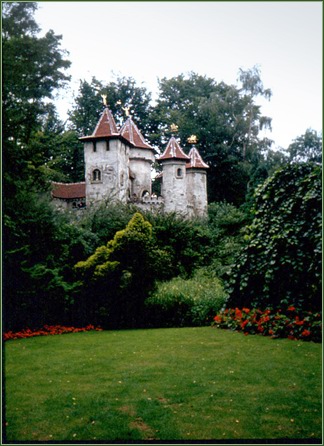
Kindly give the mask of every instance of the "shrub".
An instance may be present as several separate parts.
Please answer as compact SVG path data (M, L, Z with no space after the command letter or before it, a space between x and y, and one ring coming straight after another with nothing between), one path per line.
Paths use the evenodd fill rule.
M299 339L310 341L320 342L322 338L322 316L320 312L314 312L297 309L293 306L288 306L285 311L279 309L277 311L271 308L262 311L254 308L245 308L225 309L215 316L213 325L220 328L226 328L241 331L245 334L260 334L274 338L287 338L296 340Z
M246 237L246 245L242 250L232 269L231 278L228 289L229 293L228 308L243 307L251 307L264 309L270 306L280 308L289 304L308 310L318 311L321 307L321 263L322 251L321 247L322 237L321 170L320 166L311 164L290 165L278 171L271 177L256 191L253 211L254 219Z
M87 260L79 262L75 265L75 270L80 279L81 289L80 308L84 315L85 320L110 328L133 327L141 325L144 301L148 294L155 286L155 270L163 270L164 263L168 263L168 256L163 251L156 248L152 234L152 225L137 211L124 229L117 232L112 240L105 245L98 247L95 251Z
M223 279L228 273L237 253L241 249L243 242L243 236L242 229L246 223L246 216L242 211L231 204L224 202L219 203L210 203L208 210L208 228L207 228L210 239L210 244L205 248L211 261L211 266L217 276Z
M196 271L193 277L189 279L184 279L180 277L175 278L168 282L159 283L156 290L152 296L146 300L147 314L152 325L159 326L173 327L190 326L201 326L210 324L215 313L221 309L225 301L225 293L219 279L203 269Z

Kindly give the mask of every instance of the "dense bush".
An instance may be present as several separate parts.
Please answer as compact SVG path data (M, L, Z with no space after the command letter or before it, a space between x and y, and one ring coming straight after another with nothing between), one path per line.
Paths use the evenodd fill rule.
M264 309L270 305L276 308L284 308L289 304L301 309L318 311L321 307L321 273L322 207L321 198L322 186L321 179L322 175L320 166L311 163L290 165L278 171L271 177L256 191L253 211L254 219L246 236L246 244L232 268L227 308L244 307Z
M141 325L143 317L143 307L145 298L154 286L157 273L163 278L164 265L168 265L168 254L156 248L152 234L152 225L137 211L124 229L116 233L113 239L106 244L97 248L94 253L87 260L78 262L74 267L80 280L80 289L78 305L78 309L81 319L93 323L102 325L108 328L133 327Z
M274 310L270 308L263 310L245 308L225 309L215 316L214 323L216 327L242 331L245 335L250 334L260 334L274 338L287 338L295 340L300 339L308 341L321 342L322 336L322 313L309 311L299 310L292 306L290 306L284 310Z
M161 213L155 214L149 213L144 215L151 223L156 246L167 253L170 261L170 267L168 273L168 278L172 278L179 275L183 277L189 277L195 269L209 262L209 254L207 249L210 244L210 235L206 230L205 223L200 220L191 220L185 219L174 213L165 214Z
M208 235L209 243L205 250L205 254L215 274L220 278L225 279L233 262L235 257L242 247L243 241L243 229L247 221L245 213L241 210L233 205L225 202L219 203L210 203L208 210L208 225L204 227Z
M225 300L225 293L219 280L209 272L203 269L196 271L192 278L188 279L177 277L167 282L159 283L155 292L146 300L147 314L149 324L157 326L171 327L192 326L200 326L210 324L216 312L218 312L224 304Z

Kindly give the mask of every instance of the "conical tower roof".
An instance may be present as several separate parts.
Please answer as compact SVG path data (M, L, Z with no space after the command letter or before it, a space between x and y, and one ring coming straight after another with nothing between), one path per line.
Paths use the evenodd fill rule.
M118 136L119 134L115 121L111 112L107 106L102 113L97 124L95 129L92 135L88 136L81 137L80 140L94 139L99 138L106 138L114 136Z
M202 169L206 169L210 167L202 160L202 159L200 154L196 147L193 146L190 151L189 153L190 161L186 163L186 167L187 169L191 168Z
M130 116L128 118L123 125L120 131L120 135L132 144L134 147L147 149L154 150L154 148L147 143L136 125Z
M181 159L185 161L190 161L190 158L185 154L177 141L174 136L172 136L168 143L166 148L164 152L158 159L160 161L172 159Z

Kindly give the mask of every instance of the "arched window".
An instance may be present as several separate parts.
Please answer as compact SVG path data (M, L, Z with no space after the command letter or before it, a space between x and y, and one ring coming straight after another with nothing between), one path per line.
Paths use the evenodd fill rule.
M177 178L182 178L183 174L182 170L183 169L179 168L177 170L176 176L177 174Z
M92 180L95 181L101 181L101 173L99 169L95 169L94 171L93 169L92 176Z

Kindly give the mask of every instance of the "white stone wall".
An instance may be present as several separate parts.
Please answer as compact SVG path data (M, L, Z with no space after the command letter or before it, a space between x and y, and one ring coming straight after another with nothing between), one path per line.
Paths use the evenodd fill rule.
M187 169L186 182L187 180L187 191L188 211L189 217L206 217L208 204L207 197L207 172L201 169L193 169Z
M164 206L165 212L174 212L185 215L187 212L187 204L186 181L186 174L185 161L177 160L165 160L162 165L163 167L163 179L162 183L161 194L164 200Z
M129 165L132 177L131 182L131 197L141 198L146 191L150 196L152 192L151 166L154 161L154 156L153 151L144 149L132 148L130 151Z
M94 142L86 142L84 148L86 172L85 170L86 192L86 199L87 205L96 202L104 200L109 200L126 202L127 200L130 186L129 181L128 163L129 147L118 139L110 139L109 141L105 140L100 140L96 141L96 149L94 152ZM100 172L99 178L95 173L95 171Z

